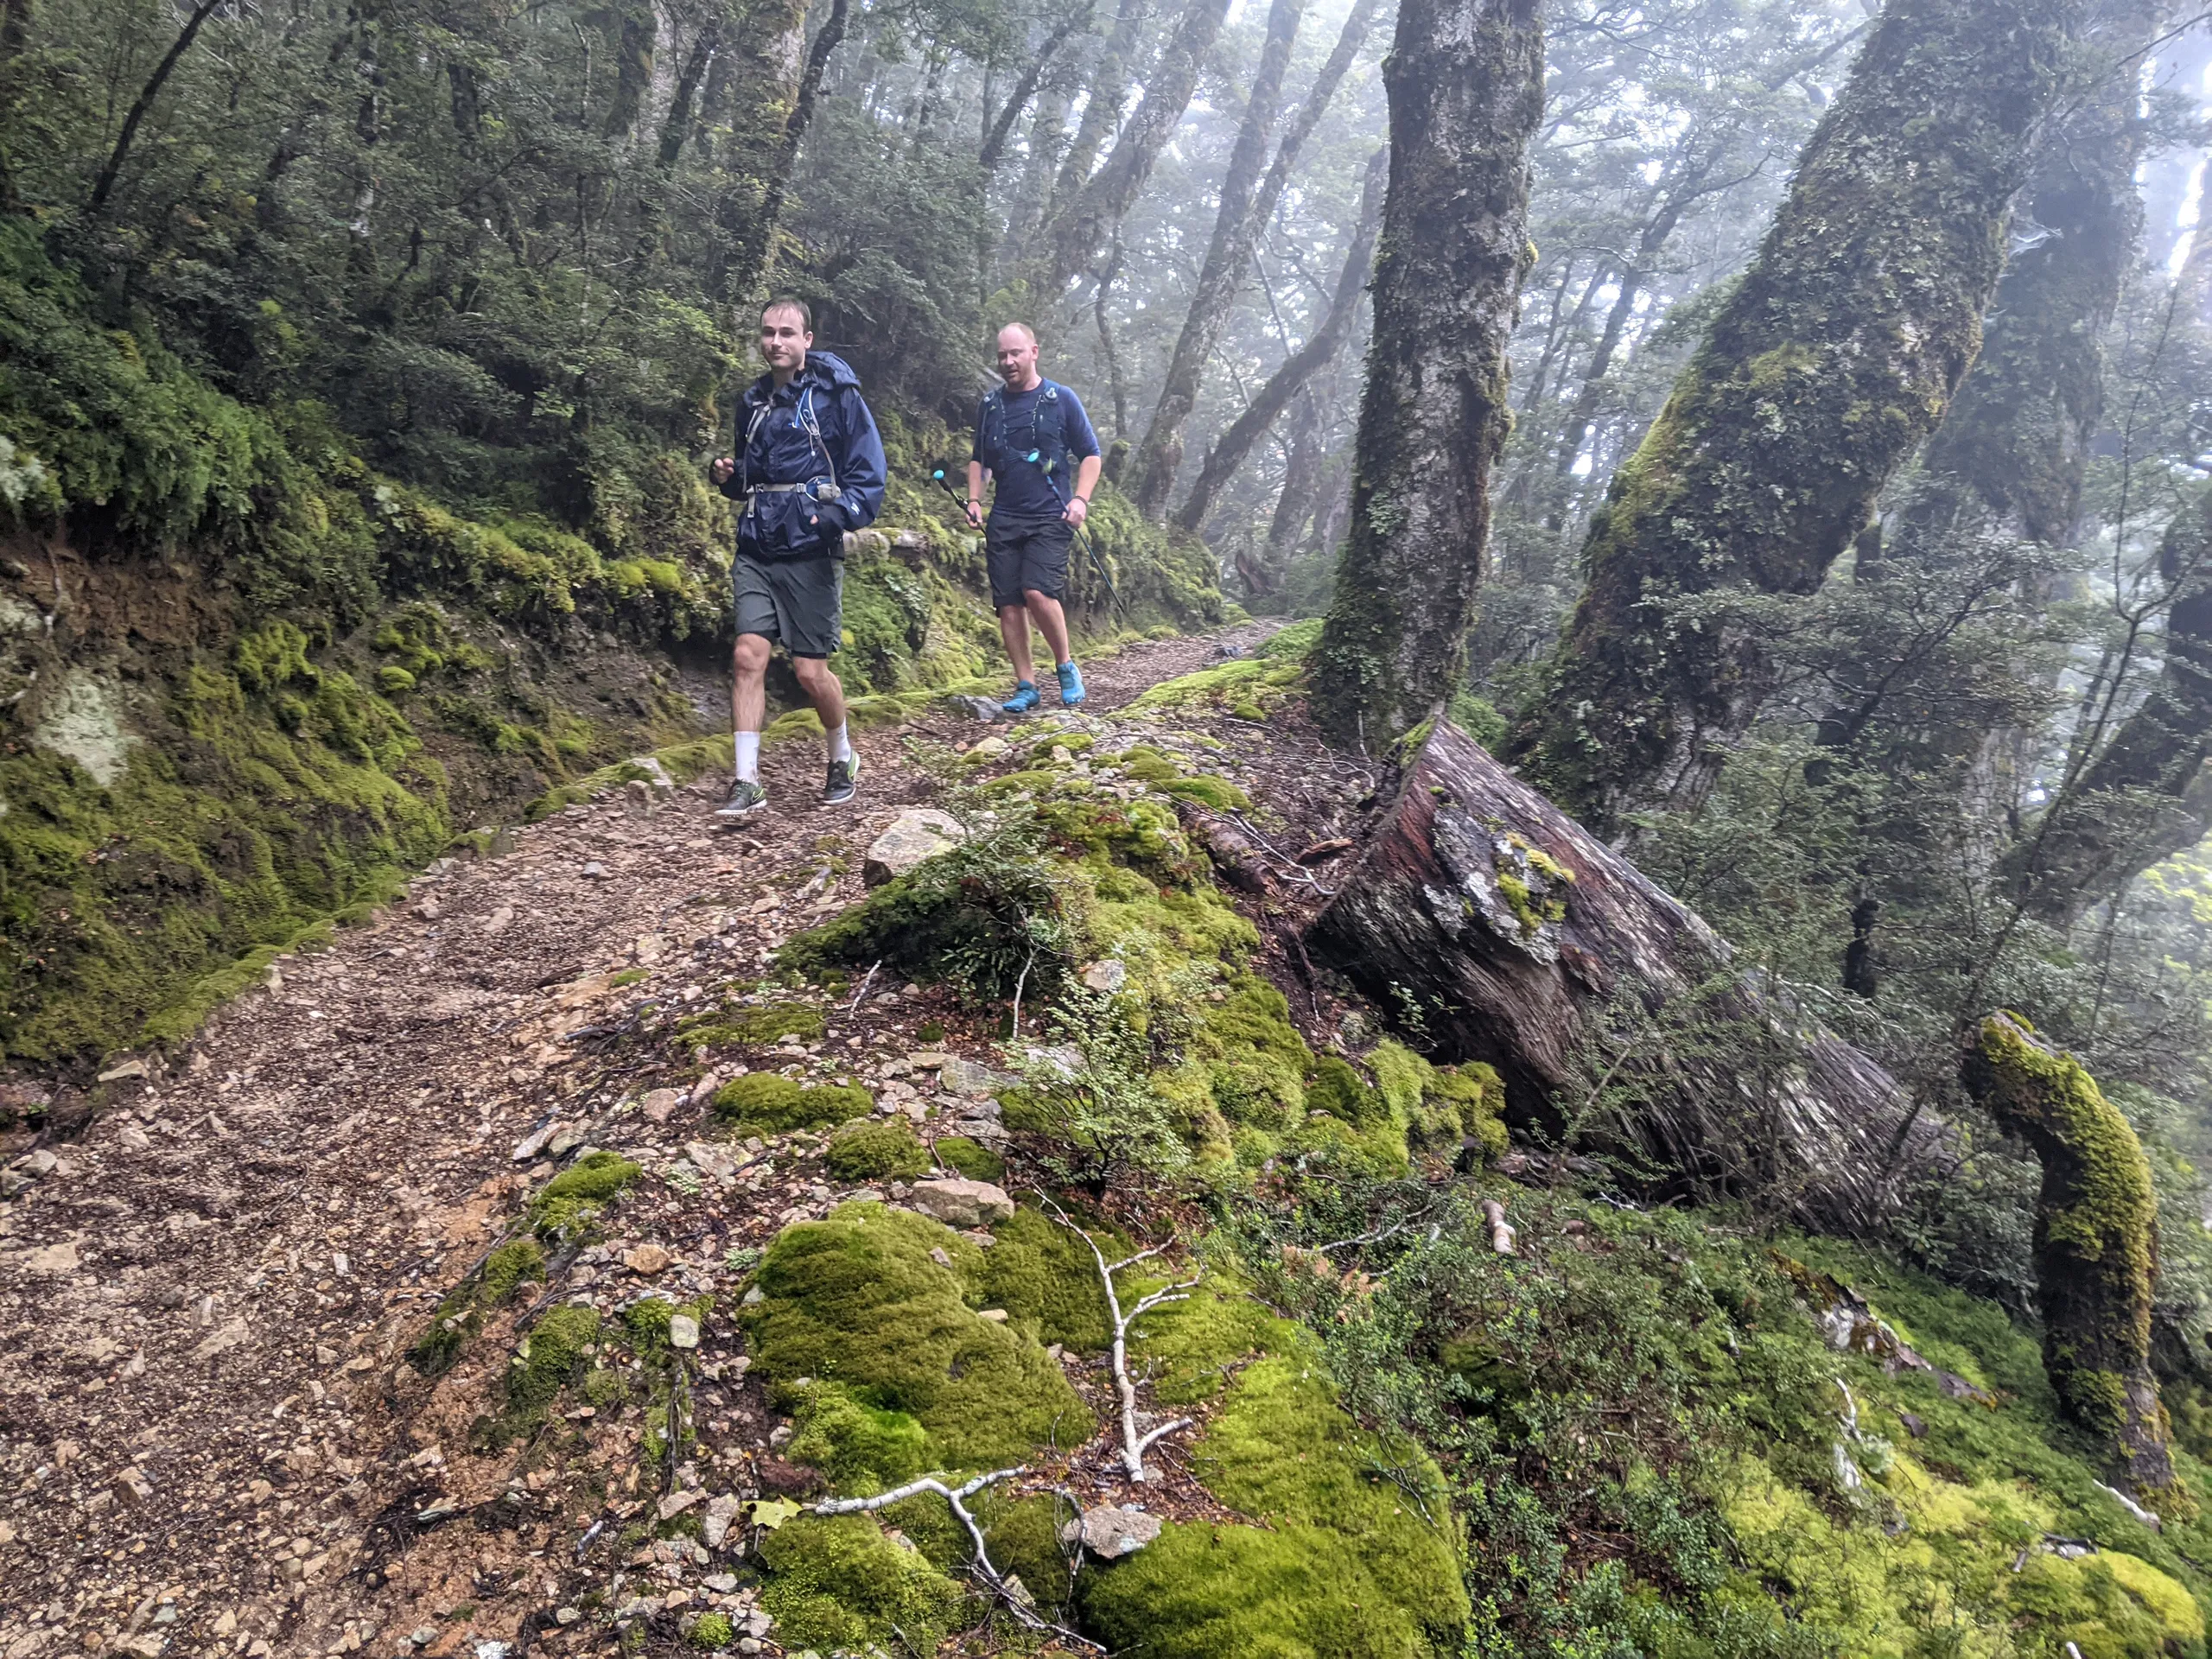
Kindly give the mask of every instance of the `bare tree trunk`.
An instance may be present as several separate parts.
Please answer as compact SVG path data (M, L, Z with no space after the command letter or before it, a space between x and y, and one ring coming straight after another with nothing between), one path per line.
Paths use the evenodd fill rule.
M138 129L173 71L189 48L206 22L224 3L224 0L199 0L168 52L146 81L127 112L110 156L97 179L88 203L89 209L95 216L102 211L128 158ZM11 12L9 28L17 27Z
M2033 1229L2046 1371L2065 1413L2102 1440L2122 1463L2139 1495L2151 1498L2175 1485L2167 1420L2150 1362L2152 1315L2158 1279L2157 1207L2149 1165L2133 1131L2076 1060L2043 1044L2013 1016L1999 1013L1985 1019L1964 1052L1961 1080L2003 1128L2029 1141L2044 1167Z
M1052 190L1052 210L1067 201L1090 178L1098 154L1119 130L1128 96L1147 0L1121 0L1114 26L1094 68L1083 113Z
M1092 10L1087 4L1071 12L1033 54L995 122L991 124L978 153L978 168L987 174L995 170L1020 112L1036 95L1046 73L1070 35L1089 26Z
M1312 946L1389 1008L1416 1008L1427 1041L1451 1060L1481 1059L1500 1071L1512 1117L1624 1156L1663 1188L1724 1191L1755 1183L1816 1226L1863 1233L1892 1212L1909 1174L1923 1167L1944 1131L1919 1115L1891 1075L1863 1053L1764 1003L1732 963L1731 948L1693 913L1511 773L1449 721L1439 721L1363 840L1361 855L1313 927ZM1624 1094L1630 1103L1592 1119L1586 1098Z
M1268 80L1268 56L1264 54L1223 192L1214 236L1171 361L1149 429L1137 454L1136 505L1148 518L1163 516L1183 455L1183 429L1192 412L1207 363L1219 343L1255 247L1281 201L1304 144L1320 120L1367 36L1379 0L1356 0L1334 46L1255 194L1240 175L1247 138L1255 138L1251 165L1256 169L1256 150L1265 137L1255 129L1272 123L1281 75ZM1280 0L1270 19L1269 53L1273 53L1285 0ZM1289 37L1282 41L1281 60L1287 65ZM1298 18L1293 14L1286 27L1294 34Z
M1374 284L1374 332L1358 429L1351 525L1324 634L1313 658L1313 709L1338 734L1393 741L1433 714L1449 697L1463 667L1464 639L1488 533L1490 471L1510 428L1506 349L1529 261L1527 149L1543 111L1543 34L1536 0L1402 0L1393 48L1383 67L1390 108L1391 173Z
M759 206L747 221L732 254L723 290L733 298L747 294L764 280L772 264L773 239L798 149L810 120L827 62L844 38L849 21L849 0L834 0L831 13L814 38L791 92L791 102L782 120L779 142L761 160ZM797 14L803 23L804 3L800 0Z
M1535 711L1514 738L1513 759L1601 833L1617 834L1628 813L1695 804L1765 699L1770 671L1758 645L1719 613L1677 623L1659 608L1680 599L1810 592L1863 524L1880 486L1935 427L1979 346L1980 319L2001 270L2005 225L2037 126L2058 94L2080 0L1893 0L1802 156L1792 188L1748 274L1729 296L1638 452L1618 471L1585 543L1586 588Z
M2161 575L2171 594L2164 639L2164 658L2159 682L2074 785L2064 790L2007 861L2006 874L2012 892L2031 913L2055 924L2069 923L2091 906L2113 896L2135 875L2212 833L2212 491L2170 525L2160 548Z
M1033 303L1040 308L1054 305L1074 276L1087 267L1114 226L1126 217L1166 143L1181 119L1221 27L1229 0L1191 0L1176 35L1147 85L1141 104L1105 162L1038 236L1036 251L1020 263L1019 279L1026 282Z
M804 37L805 0L751 0L724 31L732 47L727 76L717 88L722 107L716 112L728 137L717 146L718 181L713 213L718 233L709 270L710 291L719 302L738 305L750 299L765 273L775 227L769 193L802 137L806 118L800 115L801 91L810 65L828 55L808 51ZM825 23L815 44L842 39L845 8L840 6Z
M1224 432L1207 457L1191 493L1174 517L1179 527L1195 532L1199 529L1217 497L1235 476L1255 443L1273 424L1300 389L1342 351L1353 327L1372 264L1387 186L1389 151L1387 146L1375 152L1368 165L1357 220L1327 314L1303 346L1287 358L1244 411Z

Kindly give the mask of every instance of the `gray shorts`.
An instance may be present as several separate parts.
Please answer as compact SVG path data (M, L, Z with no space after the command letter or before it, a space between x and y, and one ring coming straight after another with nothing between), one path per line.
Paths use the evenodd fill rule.
M842 646L842 561L830 557L767 561L740 552L733 563L732 577L736 633L758 636L784 644L794 657L828 658Z

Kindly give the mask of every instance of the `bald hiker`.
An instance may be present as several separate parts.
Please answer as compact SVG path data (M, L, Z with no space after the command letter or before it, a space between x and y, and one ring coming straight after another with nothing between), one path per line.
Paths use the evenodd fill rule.
M726 497L741 503L732 575L736 635L732 699L734 773L730 797L715 816L731 821L764 808L768 799L759 777L759 752L766 705L765 675L773 645L782 643L827 737L827 779L821 801L833 806L854 799L861 762L850 742L842 684L827 661L842 644L842 580L845 534L870 524L881 507L887 477L885 452L855 372L836 355L814 351L810 309L798 299L780 296L761 312L759 353L769 369L745 391L738 420L744 435L740 455L715 460L709 475Z
M1099 480L1102 461L1097 439L1080 400L1071 389L1039 376L1038 337L1028 325L1017 322L1001 329L996 340L996 365L1004 383L981 400L969 469L968 520L986 531L986 562L992 601L1017 683L1014 696L1001 706L1007 714L1025 714L1040 704L1030 644L1033 626L1052 650L1061 705L1073 707L1085 697L1080 671L1072 658L1063 600L1070 551ZM987 480L994 488L986 521L984 495Z

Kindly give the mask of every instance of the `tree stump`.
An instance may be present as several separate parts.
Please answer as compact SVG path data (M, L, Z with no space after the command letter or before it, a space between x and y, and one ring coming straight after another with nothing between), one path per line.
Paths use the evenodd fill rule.
M2174 1484L2168 1422L2152 1368L2152 1313L2158 1270L2155 1198L2149 1166L2133 1129L2075 1059L2045 1046L2015 1016L1999 1012L1986 1018L1963 1053L1961 1081L2003 1127L2029 1141L2044 1167L2033 1232L2046 1371L2068 1415L2108 1443L2140 1495L2161 1491Z
M1876 1061L1757 992L1731 964L1731 948L1700 918L1506 769L1454 725L1437 723L1313 931L1312 946L1448 1060L1486 1060L1503 1077L1511 1122L1576 1133L1574 1105L1600 1074L1612 1096L1631 1085L1631 1106L1586 1140L1653 1170L1658 1184L1783 1192L1790 1208L1815 1226L1862 1233L1892 1212L1905 1175L1927 1163L1945 1135ZM1624 1019L1650 1032L1642 1049L1605 1057L1601 1033Z

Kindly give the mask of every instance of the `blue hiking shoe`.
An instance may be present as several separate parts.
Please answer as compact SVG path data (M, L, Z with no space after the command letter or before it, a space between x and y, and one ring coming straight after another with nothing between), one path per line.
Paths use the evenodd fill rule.
M1086 693L1077 665L1072 660L1058 665L1057 671L1061 705L1071 707L1079 704L1084 700Z
M1036 684L1028 681L1020 681L1013 696L1000 705L1002 710L1010 715L1021 715L1039 707L1040 698Z

